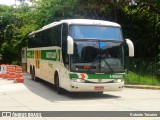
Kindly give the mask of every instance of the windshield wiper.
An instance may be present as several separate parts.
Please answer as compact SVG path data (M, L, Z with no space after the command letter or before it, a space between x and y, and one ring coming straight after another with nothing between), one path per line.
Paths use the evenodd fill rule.
M103 60L110 70L113 74L115 72L108 62L109 61L107 61L104 59L103 59L102 54L97 54L96 58L94 60L91 65L92 66L95 64L98 59ZM87 70L88 71L90 71L89 67ZM100 68L100 67L99 66L99 68Z
M103 59L102 59L106 64L110 70L110 71L114 73L115 72L108 62L107 60Z

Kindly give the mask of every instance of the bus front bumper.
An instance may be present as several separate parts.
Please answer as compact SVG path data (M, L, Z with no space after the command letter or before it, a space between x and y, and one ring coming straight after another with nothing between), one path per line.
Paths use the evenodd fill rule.
M101 91L99 92L104 91L121 91L123 89L124 85L124 81L116 83L81 83L70 81L70 87L69 91L74 92L96 92Z

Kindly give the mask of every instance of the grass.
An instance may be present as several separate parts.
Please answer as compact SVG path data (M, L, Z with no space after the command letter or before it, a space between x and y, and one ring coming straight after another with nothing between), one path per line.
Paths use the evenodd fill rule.
M126 73L125 78L125 84L132 84L147 85L153 85L160 86L160 78L159 78L154 75L142 75L131 72L127 72L129 73Z

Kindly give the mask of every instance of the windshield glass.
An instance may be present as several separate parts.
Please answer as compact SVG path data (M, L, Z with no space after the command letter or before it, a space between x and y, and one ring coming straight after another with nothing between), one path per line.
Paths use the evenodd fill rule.
M121 30L119 27L101 26L91 25L93 26L85 25L72 25L71 28L71 35L73 39L92 39L107 40L122 41L122 37Z
M76 40L78 41L74 41L74 53L71 57L71 71L78 72L98 73L109 73L120 72L124 72L123 61L123 51L122 42L112 42L106 41L104 42L96 40L80 40L82 41Z

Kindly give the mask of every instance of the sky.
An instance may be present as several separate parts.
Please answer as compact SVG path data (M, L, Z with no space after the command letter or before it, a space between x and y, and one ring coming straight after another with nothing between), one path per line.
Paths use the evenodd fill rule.
M0 0L0 4L11 6L9 5L15 5L15 0ZM16 2L17 6L19 3L17 0Z

